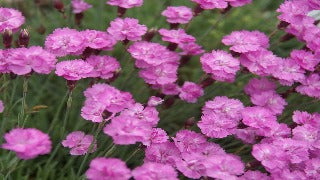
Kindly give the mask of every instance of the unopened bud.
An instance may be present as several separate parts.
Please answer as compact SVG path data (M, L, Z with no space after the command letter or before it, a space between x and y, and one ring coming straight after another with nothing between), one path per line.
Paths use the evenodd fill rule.
M84 16L84 15L82 12L80 13L75 14L75 24L78 26L80 26L82 20Z
M143 38L145 42L146 41L150 42L155 35L157 31L157 29L155 28L151 28L144 36Z
M170 29L177 29L179 27L179 23L170 23Z
M285 29L288 25L289 27L289 23L284 21L281 21L278 25L278 29L282 29L280 30Z
M198 16L202 11L204 11L203 7L202 9L201 6L198 4L197 4L194 9L193 12L194 16Z
M175 51L177 49L178 45L179 44L173 43L169 43L169 46L168 44L167 49L171 51Z
M2 36L3 38L3 43L6 49L10 48L12 44L13 38L12 30L6 29L3 34Z
M28 29L22 29L19 35L19 39L18 41L19 47L27 47L29 44L30 36L28 31L26 30Z
M118 7L118 17L123 17L126 12L127 9L126 8Z
M64 13L64 5L62 1L63 0L53 0L54 9L55 7L59 12Z

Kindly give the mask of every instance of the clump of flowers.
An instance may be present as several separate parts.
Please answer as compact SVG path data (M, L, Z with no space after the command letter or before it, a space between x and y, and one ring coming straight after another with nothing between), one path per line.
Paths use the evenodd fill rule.
M51 150L51 141L49 136L41 131L37 129L31 128L17 128L12 130L4 135L5 143L1 145L1 148L9 150L16 152L17 156L22 159L31 159L35 158L40 155L42 155L49 154Z

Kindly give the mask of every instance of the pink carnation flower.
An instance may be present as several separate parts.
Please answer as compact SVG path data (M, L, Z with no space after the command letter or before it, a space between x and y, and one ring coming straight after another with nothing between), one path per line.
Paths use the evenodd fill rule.
M86 172L86 177L90 180L115 179L113 180L128 180L131 176L131 172L130 170L122 160L114 158L109 158L99 157L94 159L90 162L90 166L89 168Z
M271 81L266 78L259 78L261 79L256 78L252 78L244 88L245 93L249 95L252 95L256 93L260 94L261 93L265 91L275 91L277 87L277 85L276 83Z
M309 112L299 111L294 111L293 114L292 118L294 122L301 125L308 124L314 127L320 127L320 114L316 113L312 114L307 113Z
M320 77L319 75L314 73L310 75L300 83L302 84L296 88L296 91L304 95L310 96L311 97L320 98Z
M114 6L118 6L122 8L127 8L125 9L136 7L142 6L143 2L143 0L108 0L107 3L108 4Z
M189 22L192 18L193 17L192 10L192 9L185 6L175 6L177 7L172 6L168 6L162 13L162 15L166 17L168 22L174 24L176 23L181 24L185 24Z
M252 0L227 0L225 1L229 2L229 4L233 7L237 7L244 6L244 5L252 3Z
M179 130L181 131L177 132L176 137L172 138L176 146L182 154L183 153L188 153L195 152L199 151L202 147L207 141L206 138L202 134L194 132L195 131L185 130Z
M253 94L251 97L251 102L255 105L263 107L268 109L273 113L276 115L281 115L287 103L281 96L274 91L263 91L265 92L257 93Z
M250 144L254 144L256 141L255 136L256 138L256 132L254 128L248 127L249 128L240 129L236 129L235 134L236 137L245 143Z
M187 34L184 29L173 30L161 29L158 31L161 36L162 36L162 40L165 41L177 44L182 44L186 43L195 42L196 39L192 36Z
M55 67L55 65L57 61L56 57L52 54L42 49L42 47L34 46L33 46L29 48L20 48L12 49L8 50L8 56L6 61L7 61L9 65L8 68L10 71L18 75L24 75L30 73L34 71L40 74L49 74Z
M224 51L220 50L214 51L214 50L210 53L206 53L200 57L200 61L202 65L203 70L207 73L211 75L213 79L215 79L219 81L233 82L235 79L236 73L240 68L240 64L238 60L232 57L233 56Z
M141 38L147 31L147 27L144 25L140 25L138 20L133 18L127 18L123 19L119 18L116 18L115 20L110 23L110 27L107 30L109 34L113 36L116 40L121 40L121 41L125 40L136 41L141 40Z
M181 55L193 55L191 56L198 55L204 53L204 51L202 47L194 42L189 42L191 43L187 43L179 44L178 47L182 49Z
M316 179L319 177L320 161L320 159L318 158L313 158L305 162L306 166L306 169L305 167L304 171L306 174L308 178L313 179L313 178Z
M146 42L142 41L143 42L136 42L129 47L128 52L130 53L132 57L136 59L136 61L135 65L140 68L147 68L157 66L164 63L173 63L177 64L180 58L178 54L174 52L167 50L167 48L157 43Z
M189 178L195 179L199 179L200 177L208 175L207 174L207 169L205 165L205 157L200 155L200 154L193 153L191 154L184 154L183 158L176 162L177 169L185 176Z
M266 174L259 171L253 171L249 170L247 171L241 176L240 176L239 180L259 180L257 179L262 180L271 180L271 178Z
M279 63L280 60L282 59L274 55L271 51L265 50L258 50L260 51L255 51L242 54L241 53L240 59L240 63L245 67L252 73L261 76L266 76L270 75Z
M316 10L320 10L320 2L317 0L307 0L309 5L310 8L311 6L311 9Z
M145 82L149 84L156 85L163 85L173 83L179 78L177 76L178 64L168 63L167 64L163 64L156 66L144 69L139 72L139 76L144 79Z
M93 49L97 49L102 50L100 49L107 50L111 50L116 43L116 41L113 36L112 36L106 32L93 30L84 30L86 31L81 31L81 33L85 40L85 47L88 47Z
M296 22L302 21L305 16L306 18L307 13L311 10L306 1L301 1L295 0L293 1L286 1L282 4L280 6L278 10L276 11L280 13L280 15L278 16L278 20L279 19L282 21L294 24Z
M92 77L98 77L104 79L109 79L113 77L115 72L117 72L121 70L120 64L115 58L108 56L98 56L92 55L86 59L86 62L93 66L93 70L91 72L89 76Z
M83 51L85 48L86 43L82 33L78 32L77 30L66 28L59 28L54 30L52 34L48 35L45 42L45 49L54 54L58 57L62 57L68 55L80 55Z
M162 98L154 96L151 96L148 101L147 105L153 107L155 107L161 104L162 104L162 103L164 100Z
M85 78L90 77L90 73L93 71L94 67L90 64L89 63L79 59L75 59L77 60L72 60L62 61L58 63L57 62L55 74L56 73L59 76L61 76L65 78L66 80L75 81Z
M166 164L162 164L156 163L147 162L142 165L142 166L135 168L132 172L133 177L137 180L142 180L153 179L158 180L162 179L171 180L178 180L177 176L178 176L177 172L175 170L172 166Z
M0 100L0 112L1 114L4 110L4 105L2 100Z
M304 69L306 70L313 71L315 70L315 68L320 61L320 55L319 57L315 56L312 52L303 50L293 50L290 54L292 60L298 64Z
M304 32L303 40L306 41L306 44L308 48L317 53L319 53L320 51L319 49L320 45L320 28L316 26L313 26L309 28Z
M88 153L89 149L92 143L93 143L91 151L89 153L92 153L96 151L97 145L95 141L93 144L94 138L92 135L85 135L85 133L81 131L76 131L67 135L66 139L62 141L62 145L71 149L70 152L71 155L83 155L87 153Z
M178 95L180 93L180 89L178 85L173 83L171 84L166 84L161 86L160 88L162 93L166 95Z
M149 138L148 141L142 142L145 144L143 145L150 146L152 144L157 143L155 144L163 143L168 141L168 136L165 130L164 130L160 128L153 128L151 134L149 135L145 135L150 137L147 138Z
M4 135L4 139L6 140L6 143L2 144L1 148L17 152L16 153L18 157L22 159L31 159L35 158L40 155L49 154L51 150L51 144L50 137L46 134L37 129L31 128L21 129L23 128L17 128L12 130Z
M113 113L116 113L121 111L128 107L130 107L134 102L134 101L131 94L126 92L123 92L113 87L106 84L96 84L84 91L84 96L85 94L86 99L85 103L81 110L81 115L85 120L89 120L95 122L102 122L103 118L103 115L105 111Z
M154 162L158 163L167 164L171 165L175 167L177 160L178 162L181 157L181 154L177 147L176 147L174 143L167 141L167 142L156 144L158 143L152 144L150 145L152 146L148 146L145 151L145 157L144 162Z
M192 1L198 4L199 4L202 9L214 9L216 8L223 9L227 8L228 4L229 3L224 0L190 0Z
M0 48L0 73L6 73L10 72L8 68L9 62L7 61L8 55L9 55L7 50L1 50Z
M20 11L14 9L8 8L4 8L0 7L0 33L3 33L5 29L11 30L14 32L18 30L23 23L25 22L25 18Z
M181 88L180 91L179 97L183 100L190 103L196 103L199 97L203 96L204 92L202 88L198 85L192 82L185 82Z
M222 38L222 43L228 46L231 46L230 50L235 51L233 52L243 53L265 49L269 47L269 38L263 33L258 31L254 31L250 32L250 31L243 30L241 31L235 31L230 34Z
M71 1L73 12L74 13L76 14L81 13L92 7L93 6L87 3L83 0L73 0Z
M314 36L316 33L311 34L309 33L318 28L313 24L315 23L315 19L311 17L304 17L302 21L298 21L293 24L290 24L285 30L286 32L295 36L296 36L297 39L301 41L305 41L305 39L309 39L308 41L312 42L312 37L310 40L309 38ZM310 43L307 43L307 47L308 45ZM310 49L312 47L311 45Z

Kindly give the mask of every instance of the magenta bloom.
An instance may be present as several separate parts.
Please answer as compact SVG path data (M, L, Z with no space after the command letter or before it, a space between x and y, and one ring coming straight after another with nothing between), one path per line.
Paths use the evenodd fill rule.
M173 30L161 29L158 31L161 36L162 36L162 40L165 41L177 44L181 44L194 42L197 40L192 36L187 34L184 29Z
M84 38L85 43L85 47L88 47L93 49L97 49L102 50L100 49L107 50L111 50L116 43L117 41L114 39L115 38L106 32L93 30L86 30L80 32Z
M144 69L139 72L139 76L144 79L145 82L149 84L156 85L162 85L174 83L178 78L177 76L178 64L168 63L167 64L163 64L156 66Z
M203 96L204 92L202 88L198 85L192 82L185 82L181 88L180 91L179 97L183 100L190 103L196 103L199 97Z
M73 13L77 14L80 13L81 13L92 7L92 4L91 6L88 2L87 4L84 0L72 0L71 3L73 11Z
M147 162L142 165L142 166L135 168L132 172L133 177L137 180L143 180L152 179L159 180L163 179L170 180L178 180L177 176L178 176L177 172L175 170L172 166L165 164L156 163L148 162Z
M255 139L256 135L255 132L256 132L254 128L248 127L247 128L241 129L236 129L235 134L236 137L245 143L250 144L254 144L256 140Z
M178 54L174 52L170 51L164 46L157 43L146 42L142 41L143 42L136 42L129 47L128 51L131 55L132 57L136 59L136 61L135 65L140 68L147 68L157 66L164 63L173 63L177 64L180 58Z
M0 48L0 73L8 73L10 72L8 68L8 61L7 63L8 51L6 50L1 50Z
M0 100L0 112L1 114L4 110L4 105L2 100Z
M32 72L32 71L36 72L40 74L49 74L55 67L55 65L57 61L56 57L52 54L42 49L42 47L34 46L33 46L29 48L20 48L12 49L8 50L8 56L6 60L8 64L8 69L12 72L18 75L24 75Z
M315 73L310 75L300 83L302 84L296 88L296 91L304 95L306 95L311 97L320 98L320 76L317 74Z
M241 53L240 59L240 63L245 67L252 73L261 76L267 76L271 74L269 73L272 73L281 60L282 59L274 55L271 51L265 50L258 50L260 51L255 51L242 54Z
M320 2L316 0L307 0L309 5L311 8L311 9L316 10L320 10Z
M207 169L205 165L205 157L198 154L193 153L191 154L184 154L183 158L176 162L177 169L185 176L189 178L195 179L199 179L200 177L208 175L207 174Z
M185 130L179 130L181 131L177 132L176 137L172 138L176 146L179 150L182 153L186 152L187 153L196 152L200 150L207 141L205 137L202 134L194 132L195 131Z
M308 112L300 111L294 111L293 114L292 118L294 122L300 125L308 124L314 127L320 127L320 114L316 113L310 114Z
M92 55L86 59L86 62L93 66L93 70L91 72L89 76L103 79L109 79L113 77L115 72L119 72L121 69L120 64L115 58L108 56L98 56Z
M108 0L107 3L108 4L114 6L118 6L122 8L127 8L125 9L136 7L142 6L143 2L143 0Z
M274 91L263 91L265 92L257 93L253 94L251 97L251 102L255 105L263 107L268 109L273 113L276 115L281 115L287 103L281 96Z
M162 15L166 17L168 22L173 24L177 23L178 24L185 24L189 22L192 18L193 17L192 10L192 9L185 6L175 6L177 7L172 6L168 6L162 13Z
M304 170L305 174L306 172L307 177L309 177L311 179L317 179L319 176L320 163L320 159L318 158L314 158L309 160L304 164L306 164L306 168Z
M251 0L225 0L228 1L231 6L234 7L238 7L243 6L247 4L249 4L253 1Z
M202 9L214 9L216 8L223 9L227 8L228 4L229 3L224 0L190 0L192 1L198 4L199 4Z
M144 145L149 146L152 144L157 144L167 142L169 137L168 136L165 130L164 130L160 128L152 128L152 131L150 135L149 136L149 140L144 142L143 141Z
M50 137L46 134L37 129L31 128L21 129L23 128L16 128L5 134L4 137L6 143L2 144L1 148L13 151L15 151L18 157L22 159L31 159L35 158L40 155L49 154L51 150L51 142Z
M217 50L217 51L214 50L210 53L206 53L200 57L200 61L202 65L202 68L206 73L211 75L213 79L220 81L233 82L235 79L236 73L240 68L240 64L238 60L231 55L226 52L221 50Z
M300 67L301 67L306 70L313 71L315 70L315 68L320 61L320 57L314 55L312 52L303 50L293 50L290 55L292 60L296 62L296 63L300 65Z
M271 81L266 78L262 78L260 79L256 78L252 78L245 87L244 90L246 94L251 95L255 94L256 93L260 94L261 93L265 91L275 91L277 87L277 85L276 83Z
M20 27L25 21L25 18L20 11L14 9L8 8L4 8L0 7L0 33L3 33L5 29L12 30L13 32L17 31Z
M70 152L71 155L83 155L87 153L88 153L89 149L91 144L94 143L93 144L91 151L89 153L92 153L96 151L97 146L96 142L93 143L94 140L94 137L91 135L86 135L84 132L80 131L76 131L67 135L66 139L62 141L62 145L71 149Z
M113 36L116 40L121 40L121 41L125 40L136 41L141 40L141 38L147 31L147 27L144 25L140 25L138 20L133 18L127 18L123 19L119 18L116 18L115 20L110 23L110 27L107 30L109 34Z
M259 171L251 171L250 170L246 171L242 176L240 176L239 180L259 180L257 179L262 180L271 180L271 178L266 174Z
M131 106L134 102L134 101L131 94L126 92L123 92L113 87L106 84L96 84L91 87L85 90L84 93L86 100L84 105L81 110L81 115L85 120L89 120L95 122L102 122L103 118L103 114L106 110L106 112L116 113L121 111L126 108Z
M180 92L180 88L177 84L171 83L173 84L166 84L161 86L160 88L162 93L166 95L178 95Z
M280 6L277 10L280 14L278 17L280 20L291 24L291 23L293 24L300 21L300 22L306 17L307 13L311 10L309 6L308 5L307 1L299 1L296 0L292 1L286 1L282 4Z
M86 177L90 180L101 180L105 179L124 180L128 180L131 176L131 172L130 170L122 160L114 158L109 158L99 157L94 159L90 162L90 166L89 168L86 172Z
M228 46L231 46L230 50L235 51L233 52L243 53L265 49L269 47L269 38L263 33L258 31L254 31L250 32L250 31L243 30L241 31L235 31L231 33L232 34L226 36L222 39L222 43Z
M171 165L175 167L177 161L179 161L181 157L180 151L178 149L175 145L174 143L167 141L167 142L156 144L151 144L151 146L148 146L145 151L145 157L144 162L154 162L158 163L167 164Z
M58 63L57 62L55 74L56 73L59 76L61 76L65 78L66 80L75 81L85 78L90 77L90 73L93 71L94 67L87 62L84 61L79 59L75 59L77 60L72 60L62 61Z
M54 30L52 34L48 35L45 42L45 49L54 54L58 57L62 57L68 55L80 55L83 51L85 48L85 39L82 34L76 30L67 28L59 28Z
M153 107L155 107L161 104L162 104L162 103L164 100L162 98L154 96L151 96L148 101L147 105Z

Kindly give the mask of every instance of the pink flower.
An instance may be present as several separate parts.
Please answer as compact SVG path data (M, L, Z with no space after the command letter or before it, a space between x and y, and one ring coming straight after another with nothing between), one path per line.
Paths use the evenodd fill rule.
M150 162L147 162L142 165L142 166L135 168L132 172L133 177L137 180L142 180L153 179L158 180L162 179L171 180L178 180L177 176L178 176L177 172L175 170L172 166L165 164L154 163Z
M59 76L63 76L66 80L75 81L85 78L90 77L90 73L93 71L94 67L88 63L82 60L78 59L74 60L72 60L62 61L58 63L57 62L55 74L56 73Z
M231 46L230 50L235 51L233 52L243 53L265 49L269 47L269 39L264 33L257 31L249 31L243 30L241 31L235 31L231 33L232 34L226 36L222 39L222 43L228 46Z
M110 27L107 30L109 34L113 36L114 39L123 41L124 40L136 41L141 40L141 38L147 31L147 29L145 25L140 25L138 20L133 18L127 18L123 19L119 18L116 18L115 20L110 23Z
M181 131L177 132L176 137L172 138L176 146L179 150L179 151L183 153L185 152L187 153L196 152L200 150L203 144L207 142L205 136L202 135L193 131L187 130L179 130Z
M306 124L308 124L314 127L320 127L320 114L316 113L310 114L307 112L301 111L297 111L297 110L293 112L293 114L292 118L294 122L301 125Z
M197 44L194 42L189 42L191 43L187 43L179 44L178 47L182 49L181 55L193 55L191 56L198 55L204 53L204 51L201 46Z
M300 83L302 84L296 88L296 91L304 95L310 96L311 97L320 98L320 77L319 75L314 73L310 75Z
M271 81L266 78L259 78L261 79L256 78L252 78L245 87L244 90L246 94L251 95L255 94L256 93L260 94L261 93L265 91L275 91L277 87L277 85L276 83Z
M84 94L86 98L84 105L81 110L81 115L85 120L89 120L95 122L102 122L103 118L103 115L105 112L110 113L116 113L121 111L133 105L134 101L131 94L126 92L123 92L113 87L106 84L96 84L84 91Z
M0 112L1 114L4 110L4 105L2 100L0 100Z
M128 9L129 8L137 7L142 6L143 2L143 0L108 0L107 3L108 4L113 6L117 6Z
M281 96L274 91L263 91L265 92L257 93L253 94L251 97L251 102L255 105L263 107L268 109L273 113L276 115L281 115L287 103Z
M87 3L83 0L73 0L71 1L73 12L74 13L76 14L81 13L92 7L93 6Z
M225 0L190 0L192 1L198 4L199 4L202 9L214 9L216 8L223 9L227 8L228 4Z
M311 9L316 10L320 10L320 2L316 0L307 0L309 5L310 8L311 6Z
M305 124L305 125L295 127L292 131L293 136L292 138L296 140L305 141L303 142L309 143L309 145L313 146L315 142L319 143L320 135L319 129L318 128L313 126L309 124Z
M85 133L81 131L76 131L67 135L66 139L62 141L62 145L71 149L70 152L71 155L82 155L86 154L90 150L89 154L90 153L92 153L96 151L97 146L96 141L93 144L94 138L92 135L85 135ZM91 145L92 143L92 148L91 150L89 149Z
M114 158L109 158L99 157L94 159L90 162L90 166L89 168L86 172L86 177L90 180L115 179L113 180L128 180L131 176L131 172L130 170L122 160Z
M58 57L62 57L68 55L80 55L83 51L85 48L86 43L83 42L85 42L85 38L84 38L82 33L78 32L77 30L66 28L59 28L54 30L52 34L48 35L45 42L45 49L54 54Z
M113 36L112 36L106 32L93 30L86 30L80 32L84 38L85 43L85 47L89 47L93 49L96 49L111 50L116 43L116 41Z
M297 39L301 41L305 41L305 39L309 39L310 41L309 37L314 37L315 34L311 34L309 33L313 31L313 29L316 29L314 23L315 23L315 19L311 17L304 17L302 21L298 21L293 24L290 24L285 30L286 32L295 36L296 36ZM312 43L312 40L311 41Z
M206 176L207 172L207 169L205 165L205 157L204 157L199 154L191 153L193 154L184 154L183 158L176 162L177 169L185 176L189 178L196 179L198 179L203 176Z
M162 103L164 100L162 98L154 96L151 96L148 101L147 105L153 107L155 107L161 104L162 104Z
M192 82L190 82L186 81L181 88L180 91L179 97L183 100L190 103L196 103L199 97L203 96L204 92L202 88L198 85Z
M55 65L57 61L56 57L52 54L42 49L42 47L34 46L33 46L29 48L20 48L12 49L8 50L8 56L6 61L8 62L8 69L12 72L18 75L24 75L30 73L34 71L40 74L49 74L55 67Z
M239 180L259 180L257 179L262 180L271 180L271 178L266 174L259 171L253 171L249 170L247 171L241 176L240 176Z
M0 73L8 73L10 72L8 68L9 62L7 61L8 55L9 55L7 50L1 50L0 48Z
M265 50L258 50L260 51L255 51L242 54L241 53L240 59L240 63L245 67L252 73L261 76L266 76L270 75L279 63L280 60L282 59L274 55L271 51Z
M244 5L252 3L252 0L225 0L230 2L228 3L233 7L237 7L244 6Z
M5 29L11 30L14 32L18 30L23 23L25 22L25 18L20 11L14 9L8 8L4 8L0 7L0 33L3 33Z
M277 17L282 21L283 21L294 24L296 22L301 22L304 17L306 17L307 13L311 10L306 1L301 1L295 0L293 1L286 1L282 4L280 6L278 10L276 11L280 13L281 14Z
M303 40L307 41L306 42L307 47L313 51L317 53L319 53L320 41L320 28L314 25L314 26L307 28L305 32L304 33Z
M92 55L86 59L86 62L93 66L93 70L91 72L89 76L92 77L98 77L104 79L109 79L113 77L115 72L117 72L121 70L120 64L119 63L115 58L108 56L98 56Z
M157 66L164 63L175 63L177 64L180 58L178 54L174 52L167 50L167 48L157 43L146 42L142 41L143 42L136 42L129 47L128 51L131 55L132 57L136 59L136 61L135 65L140 68L147 68Z
M163 64L156 66L144 69L139 72L139 76L144 79L145 82L149 84L158 85L162 85L174 83L178 78L177 76L178 64L168 63L167 64Z
M178 95L180 93L180 89L178 85L177 84L173 84L173 83L171 84L166 84L161 86L160 89L161 87L161 92L166 95Z
M298 64L304 69L306 70L313 71L315 70L315 68L320 61L320 57L315 56L312 52L303 50L293 50L290 54L292 60L296 62Z
M161 29L158 31L161 36L162 36L162 40L165 41L177 44L182 44L186 43L195 42L196 39L192 36L187 34L184 29L173 30Z
M162 13L162 15L166 17L168 22L174 24L176 23L181 24L185 24L189 22L192 18L193 17L192 10L192 9L185 6L175 6L177 7L172 6L168 6Z
M249 128L240 129L236 129L235 134L236 137L241 140L245 143L252 144L254 144L256 140L255 139L256 133L254 132L256 132L254 128L248 127Z
M320 159L318 158L314 158L309 160L304 164L306 164L306 168L304 170L305 174L306 172L307 177L313 179L313 178L316 179L319 177L320 161Z
M221 50L217 50L217 51L213 50L211 53L206 53L200 57L200 61L202 65L202 69L207 73L211 75L213 79L215 79L219 81L233 82L235 80L236 72L240 69L240 65L239 61L226 52Z
M292 60L290 59L284 59L279 61L278 60L278 64L272 73L273 76L279 79L281 84L286 85L291 85L295 82L300 82L304 80L305 78L305 74L304 76L305 71L297 64Z
M149 146L152 144L157 143L157 144L159 143L163 143L168 141L168 136L165 130L164 130L160 128L153 128L151 134L149 136L149 140L145 142L144 141L144 145Z
M152 144L146 148L145 153L145 157L144 162L154 162L158 163L167 164L174 166L175 166L176 163L181 157L180 151L178 149L175 145L174 143L167 141L167 142L156 144Z
M1 148L17 152L16 153L18 157L22 159L31 159L35 158L40 155L49 154L51 150L51 144L50 137L46 134L37 129L31 128L21 129L23 128L17 128L12 130L4 135L4 139L6 140L6 143L2 144Z

